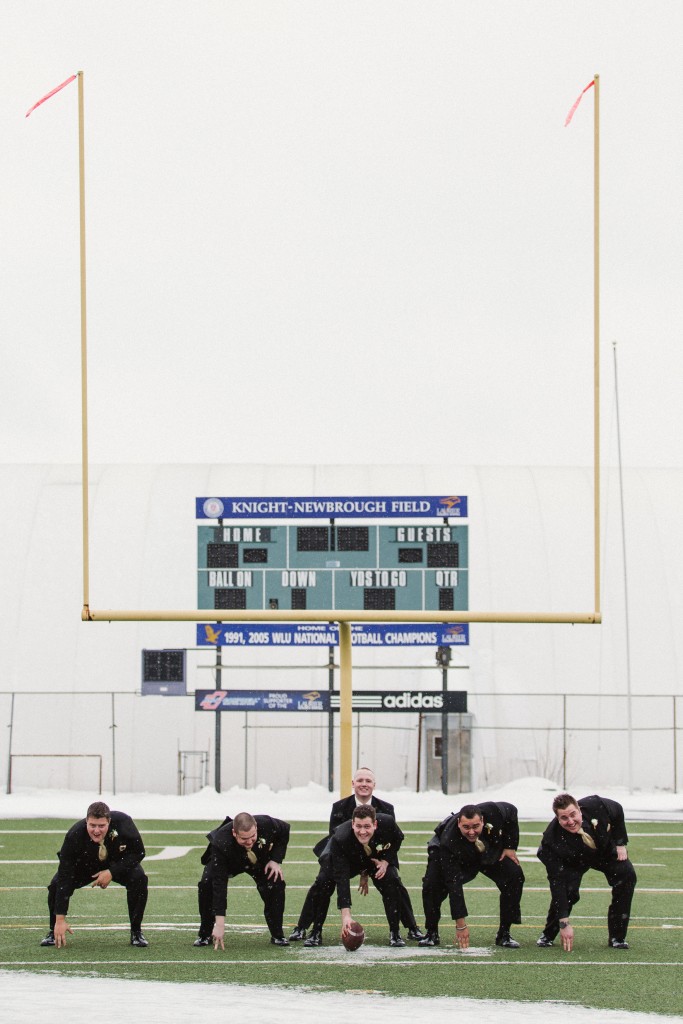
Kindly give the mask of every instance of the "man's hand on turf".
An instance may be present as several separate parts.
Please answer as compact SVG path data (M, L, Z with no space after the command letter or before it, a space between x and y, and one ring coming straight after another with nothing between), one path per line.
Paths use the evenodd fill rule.
M456 920L455 944L461 949L465 949L469 948L469 930L465 918L460 918Z
M224 943L225 921L225 916L216 916L212 933L212 938L215 951L219 948L223 950L225 949Z
M560 928L560 933L563 950L569 952L573 950L574 932L573 927L568 922L565 926Z
M54 928L55 946L58 948L67 946L66 933L73 935L73 932L71 928L67 923L65 916L61 915L58 915L55 922Z

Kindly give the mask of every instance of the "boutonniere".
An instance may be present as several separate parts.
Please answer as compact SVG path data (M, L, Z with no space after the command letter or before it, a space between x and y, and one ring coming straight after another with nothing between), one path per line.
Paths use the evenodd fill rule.
M375 848L377 852L381 852L381 851L390 849L391 847L391 843L389 842L390 843L378 844Z
M262 849L265 845L266 840L262 837L261 836L257 841L256 845Z
M113 839L117 838L118 834L117 830L113 829L108 833L108 838Z
M490 834L493 829L493 825L490 823L485 823L485 828L489 834Z
M598 824L598 820L594 818L592 820L591 818L591 823L594 828L596 828Z

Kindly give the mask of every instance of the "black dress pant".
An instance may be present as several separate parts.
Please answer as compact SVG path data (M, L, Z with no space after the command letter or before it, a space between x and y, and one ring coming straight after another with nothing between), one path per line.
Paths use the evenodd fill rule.
M608 936L619 941L625 940L629 922L632 901L637 879L635 870L630 860L616 860L595 864L594 869L602 872L612 890L612 901L608 910ZM564 874L570 911L580 899L580 886L584 875L590 868L574 871L565 868ZM552 899L543 931L548 938L554 939L559 931L559 922L560 918L555 901Z
M399 931L400 916L400 877L395 867L389 866L381 879L375 878L371 872L370 877L382 898L385 913L391 933ZM322 867L309 892L312 896L313 904L313 930L318 931L322 930L329 908L330 901L336 886L335 880L331 873ZM360 872L356 872L349 877L357 877Z
M285 891L286 887L284 879L269 880L262 868L258 866L252 871L246 871L253 879L264 905L264 917L271 936L280 938L283 934L283 922L285 903ZM199 937L208 938L212 934L215 918L213 907L213 874L210 863L204 869L203 875L198 884L198 896L200 920Z
M323 919L326 917L334 887L327 897L327 907L323 906L325 897L318 883L317 877L306 896L297 924L297 928L304 930L308 929L314 924L316 901L318 901ZM409 893L398 876L398 881L400 922L407 930L417 930L417 925Z
M462 877L462 884L472 881L480 872L494 882L500 892L499 907L501 929L509 930L512 924L521 923L521 913L520 902L525 879L521 867L509 858L505 858L490 866L474 867L463 872ZM442 903L449 894L439 857L430 855L426 872L423 878L422 893L426 931L431 932L438 932ZM451 912L453 919L468 916L463 896L452 896L451 901Z
M141 930L143 917L148 897L148 879L141 865L137 863L125 874L113 881L117 884L124 886L127 892L127 904L131 930L136 931ZM48 887L48 904L50 919L50 929L54 930L56 917L55 910L55 904L58 874L55 874ZM76 875L73 887L68 895L66 913L68 912L68 901L76 889L91 885L93 880L91 874L81 872ZM107 867L103 864L102 869Z

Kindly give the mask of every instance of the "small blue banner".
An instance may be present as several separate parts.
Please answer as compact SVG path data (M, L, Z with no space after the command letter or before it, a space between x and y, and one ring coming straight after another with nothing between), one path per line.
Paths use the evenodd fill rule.
M328 711L330 707L330 691L248 690L217 690L196 690L195 695L195 711L231 711L254 712L293 711L316 712Z
M308 519L450 517L464 518L468 516L466 496L402 496L356 497L343 496L329 497L212 497L196 497L196 519Z
M235 646L262 646L319 647L339 645L339 630L337 624L263 623L207 623L197 625L197 645L210 647ZM351 639L352 645L360 647L465 646L469 644L469 624L461 623L445 624L352 624Z

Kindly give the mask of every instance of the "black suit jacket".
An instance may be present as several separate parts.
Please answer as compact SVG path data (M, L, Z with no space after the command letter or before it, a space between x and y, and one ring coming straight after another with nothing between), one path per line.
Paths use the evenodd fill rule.
M335 802L332 805L329 827L330 836L340 824L351 819L354 810L356 806L356 798L354 793L349 796ZM394 806L390 803L372 795L370 802L377 812L387 814L395 818Z
M377 816L377 827L368 843L370 853L366 853L363 846L354 835L351 821L345 822L338 826L320 858L321 867L334 878L337 889L337 905L339 909L351 907L350 879L366 870L373 877L376 869L373 859L386 860L395 867L397 863L397 854L404 837L394 818L380 812Z
M552 900L561 918L569 916L569 893L577 890L582 876L589 868L603 869L617 860L616 846L627 845L628 839L624 818L623 806L610 799L594 795L577 800L583 816L582 828L596 843L595 851L587 846L580 835L572 834L561 827L556 817L549 824L543 834L537 855L546 868Z
M339 825L351 820L353 812L357 806L355 794L351 795L333 803L331 811L328 836L320 840L312 850L319 859L322 854L331 836ZM390 803L372 795L370 803L375 809L377 813L383 813L395 818L394 806Z
M519 829L516 806L506 802L484 802L477 805L482 812L484 825L480 838L485 843L485 852L479 852L474 844L464 837L460 831L456 814L452 814L436 827L434 836L427 845L430 858L438 857L444 884L448 892L453 919L468 916L463 891L463 884L471 879L481 870L492 867L498 863L504 849L517 849L519 842Z
M135 865L141 862L145 855L145 851L141 836L132 818L123 812L112 811L110 823L104 842L107 852L107 860L99 861L99 844L93 842L88 834L85 818L74 824L68 831L58 854L59 860L55 905L55 914L66 914L68 906L68 901L75 888L83 885L95 874L105 869L110 871L114 881L120 882Z
M436 847L442 854L447 851L455 858L461 860L467 864L476 864L490 866L498 861L504 849L517 849L519 844L519 832L517 808L508 802L484 802L477 805L482 812L484 826L480 837L487 849L484 853L479 853L474 844L465 838L459 830L456 814L452 814L435 827L434 834L427 847L430 852Z
M290 826L287 822L265 815L255 815L257 830L257 839L252 849L257 863L251 863L247 855L247 850L236 842L233 832L233 823L231 818L227 818L223 823L207 835L210 844L202 857L202 862L208 865L212 880L213 890L213 914L225 916L227 904L227 886L229 878L244 872L251 874L258 882L265 878L264 868L271 859L281 864L285 857L289 838Z

